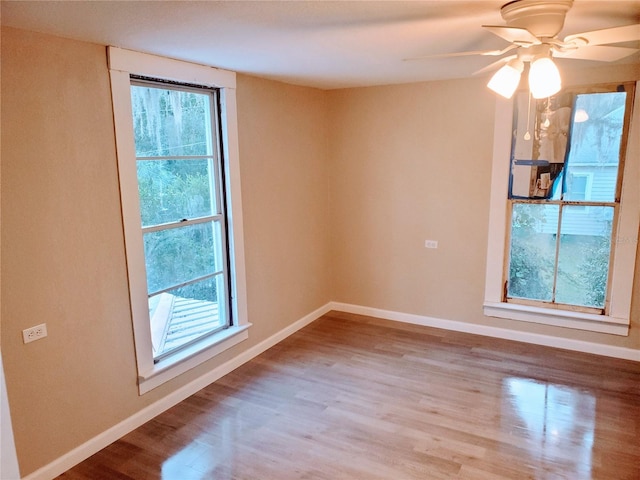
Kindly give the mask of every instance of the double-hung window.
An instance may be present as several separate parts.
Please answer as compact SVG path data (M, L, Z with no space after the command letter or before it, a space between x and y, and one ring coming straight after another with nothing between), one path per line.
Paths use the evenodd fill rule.
M235 106L235 75L230 72L110 47L109 53L125 240L140 392L145 392L197 365L247 338L247 328L239 176Z
M222 182L223 167L220 154L217 115L217 90L156 82L152 80L133 78L131 86L132 111L136 152L136 165L140 205L141 227L143 237L153 355L156 362L178 350L230 326L226 228Z
M548 99L534 100L525 92L518 94L512 104L499 104L496 127L508 132L496 131L485 307L486 315L624 335L628 332L630 303L638 235L637 154L638 135L632 131L632 118L635 84L622 84L569 88Z

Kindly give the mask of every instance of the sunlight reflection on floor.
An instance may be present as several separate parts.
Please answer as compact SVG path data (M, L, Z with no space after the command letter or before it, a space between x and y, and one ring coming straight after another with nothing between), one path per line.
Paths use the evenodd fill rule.
M574 472L576 478L590 478L591 471L596 407L595 398L588 392L561 385L541 383L525 378L510 377L504 380L503 411L502 422L509 424L512 435L523 438L532 458L542 466L553 466L554 471L558 471L558 466L567 473Z

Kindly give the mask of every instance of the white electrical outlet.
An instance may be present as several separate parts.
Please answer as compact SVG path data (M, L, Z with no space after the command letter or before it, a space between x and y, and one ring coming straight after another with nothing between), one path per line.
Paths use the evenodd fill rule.
M26 329L22 331L23 336L23 340L25 344L38 340L47 336L47 331L46 324L45 323Z
M437 249L438 247L438 241L436 240L425 240L425 248Z

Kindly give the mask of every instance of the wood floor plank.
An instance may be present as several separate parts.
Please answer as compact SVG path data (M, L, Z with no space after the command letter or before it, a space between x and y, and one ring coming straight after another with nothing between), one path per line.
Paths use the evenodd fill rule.
M353 480L472 479L480 480L549 479L640 479L640 364L626 361L336 312L331 312L231 373L162 414L62 475L60 479L183 480L196 479L263 480L336 479Z

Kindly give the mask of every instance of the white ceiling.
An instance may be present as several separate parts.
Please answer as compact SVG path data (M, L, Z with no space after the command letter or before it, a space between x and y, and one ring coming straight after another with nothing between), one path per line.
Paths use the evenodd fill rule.
M417 1L80 1L1 1L1 24L100 44L117 46L195 62L297 84L327 89L467 77L496 58L479 56L407 61L402 59L426 54L504 48L508 43L481 28L483 24L504 25L499 10L504 1L460 0ZM559 36L616 26L640 23L640 0L575 0L573 8L568 12L564 29ZM559 65L594 66L594 62L560 59ZM640 53L621 61L640 63ZM640 47L638 42L629 46Z

